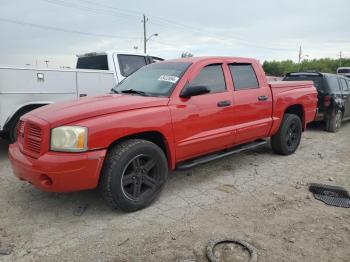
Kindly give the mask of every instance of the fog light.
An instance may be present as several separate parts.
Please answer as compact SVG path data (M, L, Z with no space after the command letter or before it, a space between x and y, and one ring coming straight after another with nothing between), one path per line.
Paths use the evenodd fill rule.
M52 179L48 176L43 174L42 174L39 179L40 179L40 183L44 186L51 186L53 183Z

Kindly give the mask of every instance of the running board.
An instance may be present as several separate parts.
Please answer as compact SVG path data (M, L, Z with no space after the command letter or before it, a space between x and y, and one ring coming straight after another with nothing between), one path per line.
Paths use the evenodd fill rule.
M237 146L230 149L228 149L211 154L201 157L190 160L185 161L180 163L176 166L176 170L182 170L194 167L198 165L202 164L231 155L256 148L267 144L267 140L256 140L256 141Z

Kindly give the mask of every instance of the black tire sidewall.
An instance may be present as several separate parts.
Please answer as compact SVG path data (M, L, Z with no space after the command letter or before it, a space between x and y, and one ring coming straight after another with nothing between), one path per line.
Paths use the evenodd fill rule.
M334 111L331 117L327 120L326 127L328 132L336 132L340 129L342 121L342 111L340 110L336 110L338 111ZM339 127L337 127L337 118L340 113L340 118Z
M12 143L16 142L17 138L17 130L16 128L19 122L20 118L21 117L17 117L13 119L10 124L8 130L8 138L10 143Z
M273 147L274 151L280 154L287 155L289 155L295 152L299 146L301 141L302 131L302 125L301 120L297 115L291 114L285 114L285 115L281 124L281 128L280 129L276 135L272 137ZM293 122L297 125L298 131L299 134L297 143L295 144L293 148L289 148L287 145L285 138L286 133Z
M113 199L116 203L119 208L126 211L132 211L136 210L141 209L149 205L158 195L164 185L167 178L168 169L167 160L162 150L156 145L150 142L146 141L144 143L140 143L135 145L130 148L119 157L118 161L112 163L109 176L111 176L109 180L109 185L111 194ZM153 157L161 171L161 180L160 185L156 191L151 195L142 196L139 200L132 200L125 195L123 191L122 184L122 180L123 172L130 160L141 154L149 155Z

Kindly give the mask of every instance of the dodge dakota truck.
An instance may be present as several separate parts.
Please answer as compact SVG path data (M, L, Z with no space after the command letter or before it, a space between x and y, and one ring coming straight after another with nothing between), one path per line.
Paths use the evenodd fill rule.
M75 100L86 96L107 94L118 83L141 67L151 63L163 59L143 54L135 54L123 52L111 51L104 52L94 52L81 55L77 55L77 60L76 69L61 69L10 67L0 67L0 135L12 142L16 140L18 123L21 116L30 111L46 105L61 101Z
M150 205L160 192L167 178L168 170L191 168L209 161L264 145L270 137L273 151L282 155L288 155L294 153L298 147L307 124L314 120L317 106L317 92L311 81L287 82L267 82L264 71L257 60L244 58L212 57L200 57L164 61L143 67L114 87L113 94L85 98L78 101L58 103L34 110L21 118L18 130L18 141L9 147L9 156L14 173L19 179L27 181L39 189L54 192L67 192L99 188L102 194L111 206L126 211L135 211Z

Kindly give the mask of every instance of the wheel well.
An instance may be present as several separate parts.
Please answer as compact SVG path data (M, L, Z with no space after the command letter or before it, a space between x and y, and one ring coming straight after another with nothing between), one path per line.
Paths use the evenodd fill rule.
M46 105L48 104L31 104L22 107L16 111L16 112L6 124L4 127L4 130L7 131L13 120L33 110Z
M165 154L165 155L168 159L168 150L165 138L160 132L154 131L146 131L148 132L144 132L130 135L119 139L115 141L110 145L108 149L112 148L115 145L123 141L131 139L141 139L146 140L152 142L157 145L162 149Z
M288 114L292 114L297 115L301 120L303 124L304 122L304 110L302 105L294 105L289 107L285 110L285 114L288 113ZM304 128L304 123L303 125L303 130Z

